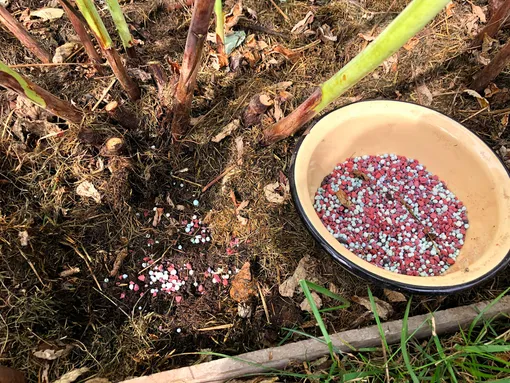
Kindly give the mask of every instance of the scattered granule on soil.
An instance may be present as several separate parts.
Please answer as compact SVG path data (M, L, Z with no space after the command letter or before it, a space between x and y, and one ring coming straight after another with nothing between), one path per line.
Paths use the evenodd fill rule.
M337 165L331 174L325 177L315 196L314 208L327 230L340 242L359 257L377 266L393 272L414 276L435 276L446 272L455 261L464 243L464 238L469 227L466 208L438 177L427 171L425 167L416 160L393 154L385 154L376 156L368 155L351 158Z

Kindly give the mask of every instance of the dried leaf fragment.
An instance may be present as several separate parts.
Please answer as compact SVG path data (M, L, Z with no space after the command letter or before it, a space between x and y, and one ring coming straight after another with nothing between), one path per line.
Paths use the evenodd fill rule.
M337 36L333 35L330 26L326 24L323 24L322 26L318 28L319 38L324 42L336 42L337 40Z
M240 121L239 119L235 119L228 124L222 129L220 133L219 133L211 139L211 141L217 143L221 141L225 138L229 136L236 130L240 127Z
M63 278L71 276L80 272L80 268L76 267L72 267L72 268L67 269L63 271L58 275Z
M431 105L433 100L433 96L431 92L428 87L424 84L417 86L417 93L418 93L421 104L426 105L424 106L429 106Z
M63 9L57 8L42 8L32 11L30 11L30 16L34 16L42 19L46 21L57 19L62 17L64 13Z
M101 196L97 190L94 186L90 181L84 181L80 183L76 189L76 192L79 196L93 198L96 203L100 203L101 201Z
M310 256L306 255L299 262L292 276L285 280L279 287L279 292L281 296L288 297L292 297L296 289L299 285L299 281L302 279L310 280L309 271L310 270L315 267L315 263Z
M401 293L397 291L386 289L383 290L385 295L391 303L402 302L406 302L407 300L404 294Z
M79 44L75 42L68 42L56 48L55 53L52 59L53 64L54 63L62 63L66 61L68 57L70 57L75 51L79 46Z
M347 195L346 192L341 189L335 193L335 194L339 200L340 203L344 206L348 208L349 208L352 206L352 202L349 200Z
M322 300L319 295L315 292L311 292L311 295L316 306L319 310L322 306ZM312 309L309 301L305 298L300 305L301 310L306 311L312 313Z
M292 34L301 34L306 30L307 30L309 25L313 22L314 18L314 16L313 12L309 11L302 20L301 20L295 24L291 31Z
M164 208L163 208L157 207L155 213L153 220L153 224L152 222L153 227L155 227L160 223L164 210Z
M393 314L393 310L392 305L376 297L374 297L375 304L378 315L381 319L386 320ZM353 296L352 299L355 302L363 306L370 311L372 311L370 300L366 298L355 296Z
M111 271L109 275L113 277L117 275L124 259L126 258L128 254L128 249L124 248L117 253L112 270Z
M489 107L490 104L489 103L487 99L483 97L477 92L475 90L469 89L467 89L463 91L472 97L476 98L481 108L484 108Z
M29 236L27 231L26 230L18 232L18 236L20 241L20 245L23 247L24 247L28 246Z
M480 22L485 23L486 21L486 17L485 13L481 7L473 4L474 3L471 3L472 11L472 13L478 17L480 21Z
M72 383L82 375L88 372L90 368L84 367L76 369L75 369L63 375L58 379L53 383Z
M290 190L290 186L288 184L283 184L279 182L275 182L267 185L264 187L264 191L266 198L269 202L279 204L283 204L287 198L289 194Z
M257 291L254 278L252 278L250 267L251 267L250 262L246 262L242 267L238 274L234 278L232 282L232 286L230 290L230 295L232 299L238 302L246 302L252 297L257 296Z

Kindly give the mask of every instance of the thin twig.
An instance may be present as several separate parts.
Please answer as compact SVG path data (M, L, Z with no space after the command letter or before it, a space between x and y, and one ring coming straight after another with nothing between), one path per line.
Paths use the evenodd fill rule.
M202 193L206 191L224 177L225 175L236 167L236 165L233 165L228 167L220 174L211 181L202 189Z
M176 176L172 174L171 177L177 179L181 181L186 182L193 185L201 188L203 187L202 185L192 181Z
M290 19L289 16L284 13L280 7L276 4L274 0L269 0L271 3L285 20L286 22L290 23Z
M220 325L204 328L197 329L197 331L203 332L207 331L211 331L224 329L228 329L233 327L233 324L223 324L225 325Z
M18 248L20 253L22 256L27 262L32 270L35 274L38 279L44 288L46 286L39 275L34 265L27 257L22 250Z
M486 106L470 116L466 118L460 122L461 124L473 118L479 114L485 111L490 107L488 106Z
M266 301L259 283L257 281L257 286L262 303L263 307L266 317L267 322L270 326L271 323Z
M117 80L115 77L110 84L103 92L101 96L91 110L92 111L94 111L99 105L103 100L111 89Z

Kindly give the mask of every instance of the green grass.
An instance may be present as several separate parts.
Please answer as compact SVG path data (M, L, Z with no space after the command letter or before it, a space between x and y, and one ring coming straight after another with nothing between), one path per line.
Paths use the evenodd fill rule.
M351 347L351 352L342 352L334 346L326 326L321 316L321 312L344 309L350 305L348 301L324 288L307 281L301 280L300 285L311 307L312 313L323 336L319 338L295 328L291 329L285 328L286 334L281 343L288 341L294 334L310 338L327 345L330 354L328 361L306 362L306 372L297 367L286 371L266 368L264 373L258 373L253 375L279 376L285 382L377 382L388 382L388 377L391 382L431 382L435 383L450 382L475 382L510 383L510 319L506 314L503 318L485 320L483 314L509 292L510 288L502 293L481 311L466 331L460 330L456 334L439 337L435 332L435 324L432 319L427 319L412 333L408 335L408 319L413 297L408 301L402 322L402 332L400 342L392 345L387 342L382 324L378 314L372 292L368 288L368 295L375 321L381 336L381 347L373 347L357 350ZM318 310L311 294L312 290L341 302L338 306ZM430 325L434 330L431 337L425 340L416 340L413 335L425 325ZM220 354L207 352L203 354L229 358L239 361L243 359ZM248 364L263 367L255 363L244 361Z

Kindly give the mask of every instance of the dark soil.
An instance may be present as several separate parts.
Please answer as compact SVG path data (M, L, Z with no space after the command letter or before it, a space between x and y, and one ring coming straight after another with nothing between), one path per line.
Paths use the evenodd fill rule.
M294 61L274 52L259 54L260 58L229 72L213 69L211 53L215 53L214 43L207 44L193 104L192 128L179 149L170 146L168 128L155 84L150 77L142 81L149 61L159 61L170 75L172 63L180 63L191 13L187 8L169 13L152 1L135 0L124 6L126 15L143 45L138 46L139 63L129 62L130 69L142 88L142 100L131 104L117 82L102 100L101 96L114 77L99 77L83 66L28 67L16 69L61 98L72 100L90 116L82 126L69 126L63 121L16 102L16 95L2 90L0 94L0 363L22 370L31 381L39 381L48 367L51 382L74 368L89 367L92 374L115 381L191 364L204 357L190 353L208 350L232 355L278 344L288 333L281 328L297 328L315 335L318 331L309 314L298 308L304 297L298 291L293 298L281 298L277 287L292 274L301 257L309 255L318 263L313 274L325 285L333 283L342 297L366 296L368 287L383 300L382 289L347 273L316 244L301 222L288 195L283 205L268 202L262 189L288 171L297 136L265 149L258 144L263 127L275 122L272 106L260 124L250 129L241 127L218 144L210 140L227 124L240 117L251 96L263 92L274 98L276 83L292 81L288 90L294 97L281 105L285 115L302 102L313 89L359 52L367 42L359 34L376 35L407 3L400 0L388 11L391 0L288 1L278 4L291 20L288 24L270 3L247 0L243 5L256 11L259 18L236 26L271 47L279 44L292 49L305 47ZM510 131L503 123L508 114L510 80L509 67L495 81L500 91L488 98L491 107L481 112L477 99L462 91L482 66L468 44L482 23L474 19L470 3L456 1L451 14L442 13L418 37L418 45L403 50L328 108L326 112L355 100L388 98L427 104L463 123L503 156L510 143ZM189 287L178 305L172 297L119 298L124 288L105 282L120 251L129 251L118 272L138 276L144 256L165 257L179 264L190 262L208 293L201 295ZM229 297L229 286L214 284L202 275L209 268L239 268L249 260L268 309L267 317L260 296L254 298L254 314L245 320L237 315L237 304ZM419 296L413 300L412 315L493 298L508 286L509 269L476 289L445 297ZM29 30L52 52L73 37L73 29L65 16L52 22L36 21ZM330 331L335 332L374 323L364 307L353 303L349 309L323 315ZM7 32L0 29L0 60L10 65L38 62ZM142 122L139 129L127 131L106 116L103 107L112 100L122 101ZM338 41L313 43L317 35L291 35L290 29L311 10L315 15L311 30L328 23ZM213 235L209 245L192 245L181 223L195 214L208 222ZM50 362L34 357L33 350L45 343L60 347L71 345L70 353ZM128 146L124 156L105 156L102 147L105 138L122 135ZM55 5L53 1L12 0L8 8L18 18L23 10ZM32 128L29 122L45 120L64 130L63 134L46 138ZM89 180L101 194L101 203L75 193L78 184ZM509 34L503 29L486 55L491 58ZM202 194L201 188L233 164L228 175ZM237 217L236 207L242 200L250 203L240 214L249 221L244 226ZM165 209L159 225L153 226L154 206ZM240 163L234 139L241 137L245 146ZM77 266L81 272L63 278L59 273ZM430 100L416 89L425 84L434 97ZM392 319L402 317L405 304L398 303ZM86 63L84 53L80 51L70 62ZM243 55L254 50L246 44L236 50ZM19 237L26 230L29 240L25 247ZM223 9L230 10L234 3L227 0ZM200 330L221 325L220 330ZM474 2L485 7L485 1Z

